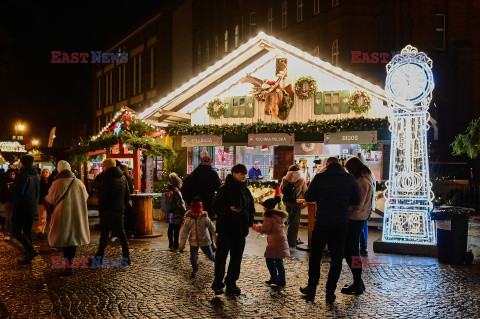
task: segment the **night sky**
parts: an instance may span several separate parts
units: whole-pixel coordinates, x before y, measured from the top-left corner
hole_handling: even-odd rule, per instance
[[[92,117],[92,101],[91,80],[92,64],[51,64],[51,51],[78,52],[105,51],[131,32],[162,10],[162,1],[35,1],[11,0],[0,2],[0,125],[0,140],[10,139],[16,122],[23,121],[28,125],[27,138],[39,138],[43,147],[47,144],[49,132],[53,126],[57,127],[57,137],[54,146],[68,146],[72,136],[77,136],[81,133],[83,124],[90,124]]]

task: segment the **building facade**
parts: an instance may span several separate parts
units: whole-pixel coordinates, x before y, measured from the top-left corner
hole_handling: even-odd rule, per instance
[[[383,87],[385,82],[385,66],[394,54],[410,43],[432,59],[436,85],[430,111],[437,125],[438,139],[433,141],[434,160],[448,160],[451,150],[449,146],[455,135],[464,131],[468,122],[480,113],[474,102],[480,98],[480,78],[473,75],[480,73],[480,49],[480,39],[475,36],[480,30],[480,2],[471,1],[435,0],[416,1],[394,0],[279,0],[255,1],[193,0],[193,50],[192,59],[193,73],[196,74],[214,63],[261,31],[287,42],[321,59]]]

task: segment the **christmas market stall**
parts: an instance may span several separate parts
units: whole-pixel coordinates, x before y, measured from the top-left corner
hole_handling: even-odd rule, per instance
[[[255,166],[262,172],[251,178],[251,188],[258,203],[275,194],[275,185],[285,174],[291,164],[298,163],[305,179],[309,182],[320,168],[322,160],[331,156],[338,156],[343,161],[362,152],[379,180],[387,177],[382,168],[383,161],[382,150],[389,140],[387,117],[392,114],[387,106],[385,92],[382,88],[315,57],[271,36],[261,33],[220,60],[140,114],[141,118],[152,124],[164,127],[168,137],[175,141],[175,150],[186,150],[187,173],[191,172],[200,162],[199,154],[205,148],[212,156],[213,164],[223,180],[233,163],[244,163],[249,169]],[[189,118],[191,123],[177,122],[174,116]]]
[[[9,163],[18,163],[21,156],[26,155],[27,151],[25,145],[21,144],[17,141],[0,141],[0,166],[6,170]]]
[[[154,190],[153,183],[162,176],[165,162],[173,162],[176,156],[172,149],[164,144],[162,140],[165,134],[163,130],[140,119],[136,112],[127,107],[123,107],[99,133],[88,140],[80,143],[71,149],[72,164],[83,164],[84,182],[92,190],[93,179],[102,171],[101,165],[104,159],[111,158],[118,160],[127,166],[132,177],[135,192],[132,196],[134,200],[134,209],[141,207],[136,214],[141,220],[137,218],[136,225],[143,229],[136,229],[137,235],[151,235],[152,229],[152,194]]]

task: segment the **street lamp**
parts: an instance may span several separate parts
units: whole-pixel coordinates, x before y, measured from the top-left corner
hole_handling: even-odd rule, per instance
[[[15,134],[14,139],[19,140],[23,140],[23,136],[21,134],[19,137],[19,132],[20,134],[25,130],[26,126],[21,122],[19,122],[19,123],[15,125]]]
[[[36,139],[35,138],[32,142],[32,145],[36,147],[37,146],[39,145],[39,141]]]

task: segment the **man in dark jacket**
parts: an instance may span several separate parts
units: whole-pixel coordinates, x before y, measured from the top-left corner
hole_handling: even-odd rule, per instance
[[[325,171],[316,175],[315,176],[305,194],[305,200],[308,202],[316,202],[316,210],[315,225],[312,234],[311,254],[309,260],[309,278],[308,285],[300,290],[308,299],[313,300],[315,295],[320,276],[320,267],[323,249],[327,243],[331,254],[330,268],[326,288],[326,299],[327,303],[333,303],[336,298],[334,293],[341,272],[344,247],[349,219],[349,206],[358,205],[360,201],[360,193],[358,184],[354,176],[346,172],[342,166],[338,163],[338,159],[332,157],[327,160],[327,166]]]
[[[99,182],[98,192],[99,202],[99,207],[101,234],[99,246],[96,254],[97,262],[101,264],[110,231],[119,237],[122,248],[123,259],[130,265],[130,261],[128,244],[124,228],[124,220],[125,204],[130,198],[129,190],[125,176],[121,169],[117,167],[114,159],[106,159],[103,163],[105,172]]]
[[[217,172],[212,167],[212,163],[208,153],[204,152],[199,166],[189,175],[184,180],[181,190],[183,198],[187,204],[191,203],[195,197],[199,196],[202,202],[204,211],[208,211],[209,218],[213,220],[214,216],[213,204],[215,193],[219,189],[221,182]]]
[[[32,156],[26,155],[21,158],[20,163],[20,172],[15,180],[14,187],[12,226],[13,234],[26,250],[23,259],[19,260],[19,264],[30,264],[34,258],[38,255],[38,252],[33,248],[31,234],[34,217],[37,212],[40,193],[40,184],[38,171],[33,165],[34,159]]]
[[[221,186],[215,198],[214,205],[214,210],[217,215],[216,232],[218,233],[217,240],[217,248],[215,266],[215,279],[212,285],[215,294],[219,294],[223,293],[223,288],[226,284],[226,292],[232,294],[240,294],[240,290],[235,283],[239,277],[242,258],[245,245],[245,237],[249,234],[249,229],[253,224],[255,211],[253,198],[249,190],[246,186],[246,182],[247,168],[242,164],[237,164],[232,167],[231,172],[226,178],[225,184]],[[224,282],[226,259],[230,251],[230,260],[227,275]]]

